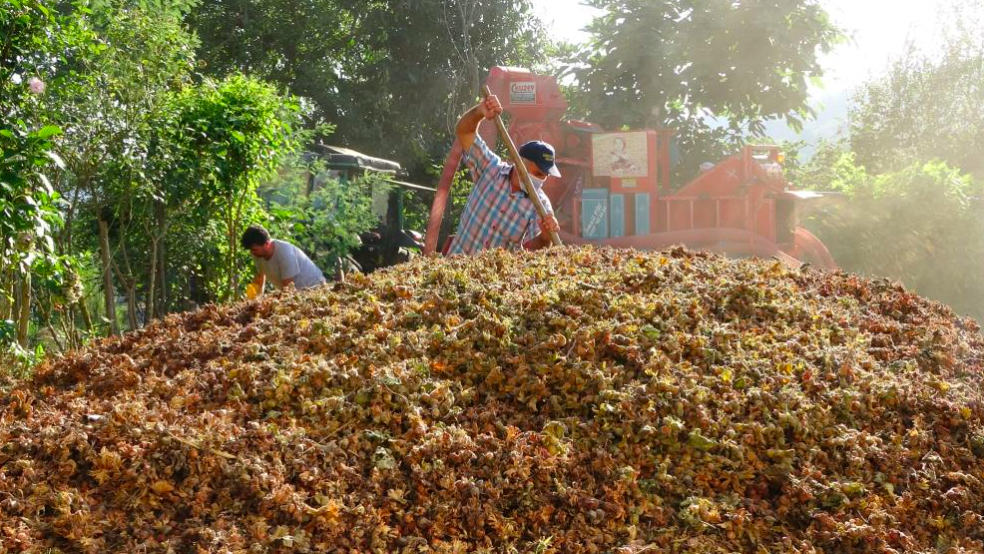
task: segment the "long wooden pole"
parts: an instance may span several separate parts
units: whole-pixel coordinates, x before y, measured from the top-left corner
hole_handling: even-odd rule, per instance
[[[520,174],[522,184],[528,196],[533,203],[541,219],[546,219],[549,215],[546,211],[545,207],[537,193],[525,164],[524,164],[516,146],[509,134],[501,117],[502,116],[496,115],[495,122],[513,161]],[[556,231],[550,231],[551,241],[554,246],[562,246],[562,242],[559,235]],[[486,97],[492,95],[490,88],[485,84],[483,91]]]

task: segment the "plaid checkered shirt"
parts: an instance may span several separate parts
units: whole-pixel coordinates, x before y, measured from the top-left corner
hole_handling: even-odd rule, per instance
[[[465,158],[466,166],[470,169],[475,185],[469,196],[449,251],[451,255],[458,254],[471,255],[486,249],[500,248],[519,249],[526,242],[540,234],[537,212],[533,203],[523,192],[513,192],[509,177],[513,165],[503,162],[477,134],[472,146]],[[550,202],[543,190],[537,190],[538,194],[548,213],[554,213]]]

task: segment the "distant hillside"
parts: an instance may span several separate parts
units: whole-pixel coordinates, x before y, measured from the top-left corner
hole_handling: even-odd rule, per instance
[[[819,140],[833,138],[845,126],[850,102],[850,90],[842,90],[823,94],[813,107],[817,110],[817,119],[805,123],[802,133],[797,133],[791,129],[783,122],[772,122],[766,126],[768,135],[778,141],[785,141],[805,140],[808,145],[803,151],[803,156],[809,158],[814,153],[814,146]]]

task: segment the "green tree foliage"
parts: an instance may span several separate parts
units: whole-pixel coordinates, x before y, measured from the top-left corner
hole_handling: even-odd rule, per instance
[[[818,209],[807,211],[803,223],[828,246],[839,266],[848,271],[898,280],[922,294],[953,306],[959,313],[972,315],[980,320],[984,317],[984,201],[984,186],[970,176],[942,162],[915,162],[899,171],[873,174],[857,163],[855,154],[843,146],[825,145],[816,156],[793,175],[794,180],[811,188],[839,192],[841,196],[824,201]]]
[[[850,110],[849,135],[819,145],[811,161],[791,169],[791,181],[801,188],[839,192],[843,196],[820,201],[818,210],[805,206],[805,224],[823,240],[843,269],[902,281],[920,293],[952,305],[958,312],[984,319],[984,159],[980,154],[984,146],[984,121],[979,110],[984,101],[984,50],[979,39],[984,28],[984,9],[979,3],[957,0],[947,2],[941,21],[944,49],[930,54],[911,43],[903,56],[889,64],[883,76],[876,77],[861,87]]]
[[[138,327],[138,294],[144,271],[140,263],[147,246],[143,225],[163,173],[155,171],[154,150],[157,125],[173,91],[189,84],[194,61],[194,40],[181,24],[180,16],[166,11],[149,11],[113,3],[75,16],[92,30],[93,38],[70,56],[58,87],[53,87],[43,114],[47,120],[61,124],[66,130],[60,148],[68,169],[59,176],[56,187],[68,201],[66,226],[58,242],[65,253],[98,251],[105,317],[112,332],[119,332],[116,314],[116,291],[119,286],[127,299],[126,315],[130,328]]]
[[[244,219],[259,217],[255,189],[260,177],[275,170],[283,156],[295,146],[300,117],[299,102],[281,94],[272,85],[240,76],[194,82],[195,42],[174,6],[146,7],[109,3],[82,16],[95,32],[95,39],[73,57],[62,86],[51,97],[45,117],[62,123],[67,131],[61,145],[68,167],[58,181],[58,188],[69,201],[60,247],[67,253],[97,253],[105,318],[111,331],[118,332],[117,292],[126,297],[125,321],[131,330],[174,307],[184,308],[190,295],[201,301],[235,298],[243,266],[237,238]]]
[[[896,171],[918,160],[940,159],[979,177],[984,177],[984,84],[984,44],[980,39],[984,24],[984,6],[969,4],[952,12],[944,28],[945,46],[942,54],[926,52],[911,44],[904,55],[892,62],[884,76],[866,83],[856,94],[850,116],[851,144],[861,163],[873,171]]]
[[[577,83],[571,88],[577,109],[588,119],[609,128],[677,127],[681,146],[691,165],[725,155],[727,142],[740,142],[747,134],[762,135],[767,120],[784,119],[796,129],[811,113],[807,103],[809,82],[816,82],[824,75],[817,56],[830,50],[841,37],[818,0],[782,0],[774,2],[752,2],[673,0],[655,2],[635,0],[590,0],[586,3],[605,12],[588,27],[592,37],[587,49],[579,54],[570,66]],[[728,122],[727,128],[711,125],[713,120]]]
[[[166,141],[177,146],[178,152],[171,157],[175,161],[170,178],[180,183],[197,183],[193,196],[197,202],[197,216],[201,226],[216,218],[223,222],[225,242],[220,249],[223,255],[224,286],[214,290],[222,300],[237,296],[243,268],[241,262],[243,255],[238,246],[244,221],[257,212],[259,205],[256,189],[264,177],[279,168],[289,154],[298,148],[298,130],[301,124],[302,108],[296,99],[282,96],[273,85],[242,76],[235,75],[220,81],[207,80],[198,86],[185,88],[176,98],[173,117],[164,128],[171,132]],[[170,201],[185,202],[188,197],[183,195]]]
[[[820,141],[812,157],[805,163],[801,162],[799,151],[804,146],[802,142],[784,145],[784,149],[788,156],[786,166],[787,176],[795,188],[800,190],[831,191],[842,193],[850,193],[864,188],[870,176],[867,170],[857,162],[857,154],[851,150],[845,139],[830,141]]]
[[[40,0],[0,0],[0,233],[0,352],[0,366],[7,368],[11,344],[22,363],[38,356],[42,346],[60,351],[80,346],[89,336],[140,327],[156,317],[207,302],[237,298],[240,280],[253,270],[238,242],[244,224],[271,218],[256,192],[260,183],[273,177],[313,134],[328,131],[322,123],[304,124],[312,105],[270,83],[232,71],[204,77],[197,74],[196,41],[183,19],[195,3],[182,0],[101,0],[82,5],[59,4],[57,12]],[[339,259],[356,244],[358,233],[375,223],[364,186],[334,187],[276,208],[283,225],[291,227],[300,243]],[[363,63],[384,63],[364,51]]]
[[[311,99],[322,117],[338,126],[334,142],[377,156],[399,160],[416,177],[424,177],[429,166],[445,156],[451,141],[451,128],[457,115],[477,98],[479,86],[493,65],[529,65],[542,59],[542,38],[529,0],[404,0],[389,2],[362,0],[315,0],[301,4],[287,0],[205,0],[193,11],[190,21],[202,41],[200,55],[208,72],[219,75],[238,70],[288,86],[292,93]]]
[[[53,140],[62,132],[59,127],[45,124],[35,115],[55,70],[63,60],[60,53],[80,40],[81,34],[72,21],[56,14],[51,6],[39,0],[0,0],[0,137],[0,365],[10,364],[5,358],[10,352],[22,361],[29,359],[28,338],[34,305],[32,275],[58,268],[52,236],[62,221],[57,204],[58,198],[47,175],[62,163],[53,150]]]
[[[57,203],[58,197],[43,172],[51,164],[52,149],[51,139],[57,128],[46,127],[39,131],[28,131],[18,123],[10,128],[0,128],[0,230],[0,330],[0,364],[4,363],[5,354],[9,353],[23,361],[29,360],[28,337],[34,300],[32,293],[32,277],[44,269],[57,268],[58,264],[51,235],[61,223]]]
[[[137,328],[170,310],[191,308],[194,302],[233,299],[247,257],[237,245],[242,222],[266,218],[255,191],[260,180],[279,169],[281,161],[308,136],[300,131],[303,111],[299,100],[260,80],[234,75],[218,79],[196,77],[195,39],[181,20],[188,5],[174,2],[96,2],[83,9],[66,5],[57,13],[35,0],[3,0],[0,27],[4,32],[0,70],[0,214],[0,347],[18,341],[23,360],[40,344],[62,350],[79,346],[90,335],[102,332],[101,319],[109,332]],[[123,296],[125,309],[116,312]]]
[[[338,277],[349,269],[348,255],[361,245],[360,235],[378,227],[379,218],[373,209],[373,193],[386,196],[392,187],[381,179],[370,174],[362,178],[346,181],[322,176],[315,163],[314,171],[320,175],[314,179],[314,190],[309,194],[300,194],[283,197],[273,202],[270,211],[275,220],[273,227],[276,238],[289,240],[306,252],[311,259],[329,278]]]

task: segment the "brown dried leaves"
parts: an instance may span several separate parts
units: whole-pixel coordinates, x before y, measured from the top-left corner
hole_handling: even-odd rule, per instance
[[[221,308],[209,307],[94,346],[52,364],[0,402],[0,551],[321,552],[467,552],[476,551],[583,552],[820,552],[980,551],[984,546],[984,436],[981,365],[984,349],[977,325],[891,284],[846,275],[794,272],[772,262],[733,261],[679,249],[658,253],[571,248],[532,254],[490,252],[473,259],[425,259],[343,285]]]

